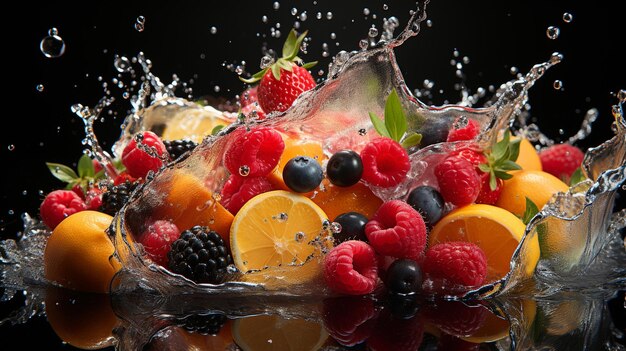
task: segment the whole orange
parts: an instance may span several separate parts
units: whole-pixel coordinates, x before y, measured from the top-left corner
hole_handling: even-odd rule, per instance
[[[44,254],[44,272],[46,279],[67,288],[80,291],[100,293],[108,293],[111,280],[120,267],[119,262],[112,258],[114,247],[106,232],[114,217],[95,211],[81,211],[66,218],[55,228],[48,240]]]
[[[526,208],[526,197],[530,199],[536,205],[539,210],[546,204],[555,193],[568,191],[569,187],[559,179],[549,173],[541,171],[525,170],[512,173],[513,177],[503,182],[502,191],[496,205],[509,211],[519,217],[524,215]]]

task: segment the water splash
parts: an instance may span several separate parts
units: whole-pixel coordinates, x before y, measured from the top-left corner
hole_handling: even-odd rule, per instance
[[[66,47],[64,40],[59,36],[59,32],[56,28],[52,28],[48,31],[48,35],[41,40],[40,45],[40,51],[48,58],[57,58],[61,56],[65,53]]]

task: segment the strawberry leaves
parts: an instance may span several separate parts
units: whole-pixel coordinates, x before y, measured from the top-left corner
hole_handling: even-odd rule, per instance
[[[71,189],[76,185],[80,186],[83,191],[86,191],[93,182],[104,178],[104,170],[96,171],[92,159],[84,153],[79,160],[77,166],[77,173],[72,168],[62,164],[57,163],[45,162],[49,170],[54,177],[67,184],[66,189]]]
[[[381,136],[390,138],[400,143],[406,149],[410,148],[419,144],[422,138],[421,134],[413,132],[407,132],[408,126],[407,120],[399,97],[397,92],[394,87],[386,101],[384,112],[384,120],[378,117],[375,113],[369,112],[370,119],[375,129]]]
[[[281,70],[292,72],[294,63],[302,64],[303,68],[308,69],[317,64],[317,61],[307,63],[303,63],[303,60],[297,56],[301,46],[308,32],[308,30],[298,36],[295,30],[293,28],[288,35],[282,50],[282,57],[270,66],[265,68],[251,76],[251,78],[247,79],[239,77],[241,81],[251,84],[260,80],[266,74],[268,70],[271,70],[272,74],[276,80],[280,80],[281,76]]]
[[[507,172],[514,170],[521,170],[521,167],[515,162],[518,158],[521,139],[518,139],[511,141],[510,136],[510,131],[507,129],[502,140],[493,145],[491,149],[485,151],[484,155],[486,156],[487,162],[479,165],[478,167],[482,172],[489,173],[489,185],[491,190],[494,191],[497,187],[497,178],[505,180],[512,178],[512,175]]]

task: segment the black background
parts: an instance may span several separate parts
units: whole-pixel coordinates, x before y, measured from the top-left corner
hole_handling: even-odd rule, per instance
[[[153,72],[167,83],[175,73],[184,81],[194,78],[193,96],[216,95],[232,98],[245,87],[224,65],[246,61],[248,72],[257,72],[263,44],[278,50],[296,18],[289,13],[292,7],[307,11],[308,20],[301,22],[301,30],[308,29],[311,37],[308,53],[301,56],[307,61],[320,60],[313,71],[326,70],[330,59],[322,57],[322,43],[329,43],[331,57],[340,50],[357,50],[359,40],[367,36],[367,28],[374,24],[380,29],[383,17],[397,16],[404,25],[414,4],[410,1],[385,1],[389,8],[383,11],[383,1],[288,1],[282,0],[278,11],[272,9],[272,1],[240,2],[173,2],[166,5],[131,2],[103,2],[99,5],[63,5],[51,2],[46,5],[18,5],[16,10],[5,10],[2,25],[4,66],[2,72],[3,92],[3,125],[0,129],[0,160],[2,167],[0,202],[0,233],[2,238],[14,238],[21,227],[20,213],[37,214],[39,204],[46,193],[62,186],[46,170],[45,161],[72,165],[82,153],[83,123],[71,113],[70,106],[75,103],[93,106],[103,95],[102,83],[96,79],[101,75],[118,101],[112,106],[117,115],[105,115],[104,121],[96,124],[96,133],[107,151],[119,133],[119,126],[129,107],[120,90],[110,82],[118,75],[113,66],[114,55],[134,56],[141,50],[154,62]],[[457,80],[450,62],[454,48],[471,60],[464,68],[466,83],[472,90],[492,84],[496,86],[513,78],[509,69],[515,65],[523,74],[534,64],[547,60],[553,51],[564,53],[564,61],[549,71],[530,92],[531,112],[546,133],[557,139],[564,139],[576,132],[585,112],[593,106],[601,111],[592,136],[578,145],[582,147],[594,146],[611,136],[611,105],[617,101],[612,94],[625,87],[623,46],[618,38],[623,17],[610,0],[588,3],[568,1],[467,1],[433,0],[426,9],[433,27],[422,26],[421,34],[397,49],[397,57],[408,86],[420,89],[425,78],[435,82],[434,103],[456,102],[459,94],[452,89]],[[0,329],[0,338],[6,346],[9,339],[18,341],[21,349],[42,344],[49,348],[71,349],[61,342],[42,319],[24,326]],[[52,59],[44,57],[38,45],[51,27],[56,27],[67,46],[64,56]],[[561,33],[557,40],[547,39],[546,30],[549,25],[559,26]],[[282,38],[270,38],[270,26],[281,23]],[[138,32],[133,25],[139,15],[145,16],[145,31]],[[563,81],[564,90],[555,90],[552,86],[555,79]],[[572,23],[564,23],[563,12],[573,13]],[[43,93],[36,90],[37,84],[44,84]],[[316,20],[316,12],[322,12],[323,20]],[[332,21],[325,18],[328,11],[333,13]],[[262,23],[261,15],[267,15],[268,23]],[[370,16],[363,15],[364,7],[370,10]],[[211,26],[217,27],[217,34],[210,33]],[[329,38],[332,32],[337,33],[336,41]]]

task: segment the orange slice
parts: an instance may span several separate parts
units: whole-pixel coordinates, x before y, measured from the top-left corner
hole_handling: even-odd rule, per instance
[[[348,212],[356,212],[361,214],[370,219],[378,209],[383,201],[375,195],[367,186],[360,182],[348,187],[340,187],[331,184],[328,179],[324,179],[320,188],[315,194],[311,196],[312,200],[327,214],[330,220],[334,220],[338,215]]]
[[[318,260],[311,260],[311,257],[320,257],[321,246],[312,244],[313,240],[321,237],[327,216],[320,208],[307,197],[281,190],[275,190],[258,195],[247,202],[239,211],[233,221],[230,233],[230,242],[234,263],[241,272],[258,271],[261,275],[266,268],[280,267],[285,269],[283,280],[287,283],[303,283],[319,276],[322,270]],[[330,240],[323,240],[324,245],[329,245]],[[246,274],[243,279],[252,275]]]
[[[494,206],[481,204],[473,204],[454,210],[440,220],[435,226],[429,235],[429,247],[443,242],[462,241],[475,243],[483,250],[487,258],[488,269],[487,274],[488,283],[501,278],[510,270],[510,261],[513,253],[521,240],[525,230],[525,225],[521,220],[508,211]],[[531,276],[535,270],[540,254],[539,244],[536,235],[528,244],[528,249],[523,258],[523,266],[527,276]]]
[[[233,323],[233,337],[236,343],[242,350],[247,351],[279,350],[284,351],[306,351],[319,350],[324,343],[328,338],[328,334],[322,326],[318,323],[301,319],[284,319],[275,315],[263,315],[239,319]]]

